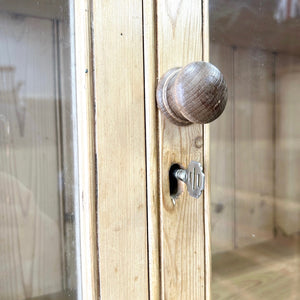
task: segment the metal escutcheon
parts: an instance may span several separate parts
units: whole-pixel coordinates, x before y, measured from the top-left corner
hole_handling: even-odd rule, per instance
[[[190,195],[195,198],[199,198],[202,193],[204,189],[205,181],[205,175],[204,175],[202,166],[199,162],[193,161],[192,161],[186,170],[179,168],[174,171],[174,177],[183,182],[187,185],[187,189]]]

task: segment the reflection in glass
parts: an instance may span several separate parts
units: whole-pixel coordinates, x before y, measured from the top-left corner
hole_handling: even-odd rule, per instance
[[[211,127],[211,156],[212,246],[212,290],[213,300],[220,299],[300,299],[300,118],[300,1],[260,1],[210,0],[210,59],[224,74],[228,85],[229,101],[224,113]]]
[[[27,299],[46,299],[44,295],[52,295],[51,299],[75,299],[77,287],[76,260],[77,252],[76,248],[75,229],[77,220],[74,205],[76,198],[76,168],[74,152],[74,129],[76,111],[74,106],[75,100],[71,98],[71,87],[73,75],[71,71],[71,45],[68,1],[26,1],[1,1],[0,20],[0,198],[0,299],[22,300]]]

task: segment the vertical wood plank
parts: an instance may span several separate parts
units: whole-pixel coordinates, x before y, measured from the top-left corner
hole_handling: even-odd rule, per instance
[[[191,198],[186,191],[178,198],[174,207],[170,197],[168,178],[169,169],[173,163],[178,163],[186,168],[192,159],[203,163],[203,125],[194,125],[187,127],[179,127],[172,124],[159,114],[160,182],[160,223],[161,245],[162,299],[205,299],[204,279],[205,273],[205,265],[204,212],[203,195],[198,199]],[[183,66],[192,61],[203,60],[203,50],[202,1],[178,1],[158,0],[157,5],[157,41],[158,77],[162,76],[168,69],[179,66]]]
[[[160,299],[161,288],[160,261],[159,253],[160,249],[159,216],[159,171],[158,161],[159,157],[158,146],[158,119],[157,108],[155,99],[156,91],[157,68],[156,45],[156,7],[154,1],[143,0],[143,25],[144,47],[144,74],[145,96],[145,110],[146,132],[146,148],[147,170],[147,201],[148,223],[148,243],[149,283],[149,299],[152,300]]]
[[[76,112],[75,105],[76,101],[72,99],[72,91],[71,58],[71,43],[64,42],[59,42],[57,50],[57,74],[59,87],[57,95],[58,101],[57,105],[58,115],[58,130],[60,133],[60,145],[61,163],[60,167],[61,171],[60,177],[62,182],[64,182],[64,188],[60,191],[62,196],[61,207],[61,219],[63,231],[62,238],[63,236],[64,268],[64,287],[73,290],[77,290],[77,281],[76,248],[77,244],[73,242],[76,240],[75,211],[75,201],[74,193],[76,177],[75,166],[77,166],[75,155],[76,139],[77,133],[73,128],[73,123],[70,119],[70,116],[76,116]],[[64,20],[55,22],[57,27],[58,37],[58,41],[70,41],[70,30],[69,17]],[[66,216],[70,216],[69,220]]]
[[[204,157],[204,171],[206,175],[204,192],[203,199],[204,203],[203,207],[204,211],[204,258],[205,259],[204,268],[204,299],[211,300],[212,295],[211,294],[212,264],[211,266],[212,260],[211,233],[211,194],[210,159],[210,125],[205,123],[204,128],[204,141],[203,143],[204,147],[203,151]],[[206,52],[204,52],[204,57],[206,58]]]
[[[234,248],[234,163],[234,132],[233,128],[234,124],[233,89],[234,89],[233,76],[233,49],[232,47],[214,43],[210,44],[210,61],[218,67],[224,75],[228,88],[228,101],[225,110],[218,120],[210,125],[211,141],[211,150],[210,154],[211,168],[211,203],[212,207],[211,211],[212,233],[212,252],[214,253],[229,250]]]
[[[275,177],[276,181],[275,185],[276,201],[276,227],[285,234],[292,234],[300,231],[300,187],[299,183],[300,175],[300,124],[299,122],[300,108],[299,96],[300,92],[300,57],[288,55],[278,54],[276,60],[276,164]]]
[[[75,199],[75,211],[80,214],[75,216],[75,220],[81,220],[76,224],[77,238],[77,243],[76,248],[80,247],[80,265],[78,260],[77,273],[78,294],[85,300],[94,300],[99,299],[98,258],[97,248],[96,195],[96,184],[95,145],[95,127],[93,89],[93,79],[91,35],[91,8],[89,0],[82,0],[80,1],[70,1],[70,5],[75,4],[70,9],[71,18],[74,17],[71,21],[71,42],[74,33],[75,39],[75,45],[71,44],[71,65],[75,66],[76,84],[76,90],[72,85],[72,91],[77,94],[72,96],[76,100],[77,124],[75,119],[75,126],[77,127],[78,139],[77,141],[78,153],[75,153],[75,158],[78,159],[78,172],[79,176],[78,183],[77,199]]]
[[[100,287],[101,299],[148,299],[147,236],[146,200],[145,137],[144,100],[143,65],[143,38],[142,1],[135,1],[93,1],[94,47],[96,118],[96,143],[98,174],[98,240],[100,271]]]
[[[269,239],[273,238],[274,218],[274,141],[273,137],[274,115],[274,84],[273,71],[274,59],[272,53],[263,51],[238,48],[234,53],[234,84],[235,118],[235,176],[236,198],[236,246],[241,247]]]
[[[203,207],[204,211],[204,257],[205,261],[204,268],[205,268],[204,273],[204,299],[211,300],[211,287],[212,269],[212,265],[211,257],[212,259],[211,238],[211,192],[210,153],[210,124],[205,124],[203,127],[203,157],[204,155],[203,164],[204,170],[206,177],[203,197],[204,203]],[[210,52],[209,33],[209,0],[203,0],[202,21],[203,31],[202,29],[203,53],[203,60],[207,62],[209,61]]]

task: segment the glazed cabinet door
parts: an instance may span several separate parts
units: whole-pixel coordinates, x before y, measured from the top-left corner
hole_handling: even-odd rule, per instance
[[[35,300],[97,299],[97,273],[94,269],[93,259],[97,259],[95,243],[96,237],[94,228],[95,222],[95,202],[93,182],[94,178],[93,126],[91,110],[92,104],[89,94],[89,65],[90,59],[88,33],[90,26],[89,18],[86,12],[88,1],[33,1],[5,0],[0,2],[0,196],[0,300]]]
[[[100,1],[92,0],[45,0],[37,1],[5,0],[0,2],[0,262],[0,299],[17,300],[165,299],[210,299],[209,125],[203,125],[218,117],[226,103],[226,88],[224,78],[216,68],[207,64],[209,52],[208,23],[208,1],[135,0]],[[164,76],[173,68],[177,68],[176,77]]]
[[[155,250],[154,245],[159,244],[159,256],[149,256],[150,261],[150,292],[153,299],[209,299],[210,271],[210,256],[209,249],[210,245],[209,230],[209,199],[208,136],[209,132],[208,125],[198,124],[190,124],[186,126],[180,126],[171,122],[161,112],[157,113],[157,122],[154,126],[153,97],[151,87],[146,95],[147,109],[152,113],[152,117],[149,113],[147,139],[151,138],[151,130],[157,133],[156,139],[150,140],[148,146],[156,145],[157,157],[153,159],[151,150],[148,156],[148,162],[151,171],[152,166],[158,166],[157,173],[155,177],[150,173],[148,178],[149,210],[150,226],[154,225],[157,217],[153,212],[153,207],[158,204],[158,240],[149,241],[150,250]],[[157,79],[162,77],[168,70],[177,67],[183,67],[190,63],[208,60],[208,1],[157,1],[155,9],[156,20],[155,37],[154,43],[146,34],[146,49],[150,52],[154,44],[155,50],[147,55],[151,57],[155,55],[155,62],[149,59],[145,62],[146,74],[146,80],[153,83],[157,86]],[[185,169],[189,166],[191,161],[199,162],[203,167],[206,178],[204,193],[198,198],[194,198],[188,193],[187,188],[178,181],[178,191],[172,191],[170,179],[170,168],[176,164]],[[160,286],[151,280],[157,277],[156,271],[159,270]],[[148,74],[155,63],[155,76]],[[154,193],[158,195],[156,199],[153,197]],[[149,14],[144,19],[149,20]]]
[[[175,125],[159,112],[156,102],[156,90],[158,79],[171,68],[182,67],[191,62],[208,61],[208,1],[181,1],[123,1],[93,1],[92,13],[93,25],[93,35],[95,118],[95,135],[97,174],[97,212],[98,222],[99,278],[101,299],[210,299],[209,177],[208,156],[209,152],[208,125],[198,124],[187,126]],[[206,178],[204,191],[198,200],[190,196],[184,184],[178,182],[178,195],[174,196],[170,190],[169,170],[175,163],[186,169],[192,160],[202,164]]]

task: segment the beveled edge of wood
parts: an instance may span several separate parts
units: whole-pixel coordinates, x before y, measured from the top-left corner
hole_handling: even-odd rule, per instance
[[[97,242],[96,191],[96,178],[95,149],[95,118],[94,107],[93,76],[92,33],[91,29],[92,17],[90,0],[78,0],[70,3],[71,7],[71,34],[74,29],[75,42],[75,49],[73,65],[75,64],[76,88],[75,94],[76,100],[78,142],[77,140],[78,153],[79,187],[77,209],[79,212],[78,228],[80,253],[80,267],[76,269],[81,273],[77,275],[81,283],[80,289],[77,294],[81,295],[83,300],[96,300],[100,298],[98,260]],[[74,13],[74,19],[72,25],[72,13]]]
[[[147,199],[147,218],[148,250],[148,278],[149,300],[154,300],[161,299],[161,282],[160,249],[160,217],[159,213],[160,195],[159,170],[159,152],[158,141],[159,137],[157,137],[159,117],[155,99],[156,95],[157,60],[156,19],[156,5],[154,1],[143,1],[143,22],[144,62],[144,86],[145,108],[146,151],[146,161]]]
[[[210,186],[210,124],[203,124],[203,153],[204,157],[203,161],[203,165],[206,178],[205,182],[204,197],[204,213],[205,253],[205,300],[211,300],[211,282],[212,274],[211,251],[211,210],[210,203],[211,199]],[[202,18],[203,30],[202,40],[203,42],[203,61],[209,62],[209,46],[210,42],[209,37],[209,0],[202,0],[203,2]]]

